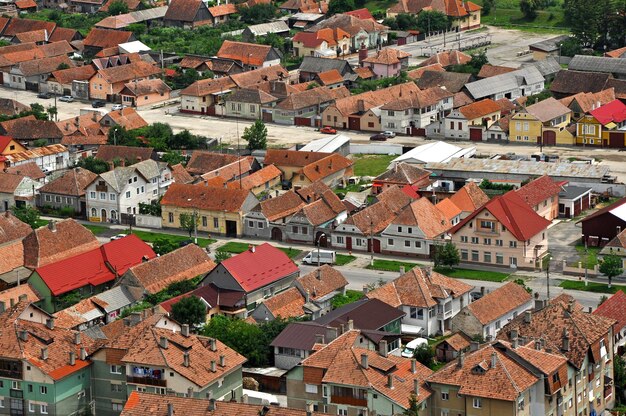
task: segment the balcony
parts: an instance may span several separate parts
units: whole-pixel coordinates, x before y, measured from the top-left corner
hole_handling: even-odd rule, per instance
[[[150,377],[139,377],[127,376],[127,382],[129,383],[136,384],[140,384],[161,387],[167,387],[167,381],[165,380],[157,379]]]
[[[362,399],[356,398],[352,396],[347,396],[331,395],[331,403],[361,407],[367,407],[367,399]]]
[[[452,317],[452,310],[447,310],[449,311],[439,312],[437,314],[437,319],[442,320],[444,320]]]

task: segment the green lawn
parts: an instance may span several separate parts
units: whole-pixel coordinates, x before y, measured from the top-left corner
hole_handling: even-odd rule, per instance
[[[460,268],[449,268],[439,267],[434,270],[449,277],[466,279],[473,280],[478,280],[498,282],[502,282],[508,278],[509,274],[505,273],[489,271],[477,270],[466,269]]]
[[[339,266],[343,266],[350,263],[356,259],[356,257],[351,255],[336,254],[336,260],[335,265]]]
[[[44,226],[48,225],[49,221],[50,220],[38,219],[35,224],[35,229]]]
[[[374,270],[400,272],[400,267],[404,267],[405,272],[410,270],[417,266],[421,266],[420,264],[390,260],[385,260],[375,259],[373,265],[369,265],[365,268]]]
[[[99,235],[109,230],[111,228],[99,225],[85,224],[85,228],[89,229],[94,235]]]
[[[353,155],[354,165],[353,167],[355,176],[371,176],[375,177],[386,171],[391,161],[397,157],[396,155],[382,155],[360,154]]]
[[[579,290],[597,293],[604,293],[611,294],[615,293],[619,290],[626,292],[626,286],[612,285],[610,289],[607,284],[591,282],[588,282],[586,287],[584,281],[580,281],[564,280],[559,286],[565,289]]]
[[[577,244],[575,247],[577,252],[579,256],[579,260],[581,263],[581,267],[585,267],[585,263],[587,267],[591,269],[598,264],[598,254],[601,248],[595,247],[588,247],[586,256],[585,254],[585,246],[582,244]],[[571,265],[577,267],[578,265],[576,261]]]
[[[142,240],[149,243],[153,243],[156,239],[161,238],[165,238],[177,243],[184,241],[191,239],[187,236],[167,234],[163,233],[159,233],[149,232],[137,230],[133,230],[132,233],[136,235]],[[210,244],[211,244],[217,241],[213,239],[202,238],[198,238],[198,245],[201,247],[205,247]],[[192,236],[191,240],[193,240]]]
[[[239,254],[249,249],[249,243],[233,242],[228,242],[217,248],[217,251],[221,251],[230,253],[235,254]],[[303,251],[296,249],[291,248],[287,248],[277,247],[286,254],[287,254],[289,258],[293,258],[299,255]]]
[[[278,249],[282,251],[291,259],[295,258],[297,256],[301,253],[302,253],[302,250],[297,249],[289,248],[278,247]]]
[[[519,7],[519,0],[496,0],[495,8],[491,10],[491,14],[481,16],[481,23],[488,25],[492,25],[502,27],[541,33],[564,33],[569,32],[569,28],[565,25],[562,0],[557,0],[556,4],[544,10],[538,10],[536,19],[531,20],[525,19]],[[475,0],[475,3],[482,5],[483,0]]]

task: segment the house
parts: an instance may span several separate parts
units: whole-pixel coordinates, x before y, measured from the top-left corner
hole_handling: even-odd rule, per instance
[[[219,289],[236,290],[244,300],[242,308],[236,312],[238,316],[245,317],[261,303],[279,293],[289,288],[299,274],[299,269],[285,253],[267,243],[263,243],[257,247],[253,246],[248,250],[223,261],[206,275],[199,285],[204,286],[212,286]],[[229,313],[236,313],[232,309]]]
[[[335,69],[339,72],[346,82],[350,83],[356,81],[358,76],[355,71],[351,66],[348,61],[341,59],[328,59],[321,57],[307,55],[303,57],[303,59],[299,69],[299,78],[301,82],[306,82],[311,81],[317,78],[319,74]]]
[[[262,36],[266,36],[269,34],[274,34],[278,36],[285,37],[289,36],[289,27],[285,20],[281,20],[273,22],[265,23],[247,26],[242,33],[242,37],[244,41],[249,42],[253,42],[257,37]]]
[[[181,163],[170,166],[172,171],[172,175],[174,182],[179,183],[187,184],[193,182],[193,178]]]
[[[407,69],[409,65],[409,60],[410,54],[400,50],[392,48],[387,48],[377,51],[375,55],[366,57],[359,62],[362,67],[370,67],[375,76],[379,78],[397,76],[402,71]]]
[[[406,163],[401,162],[396,164],[390,169],[374,178],[372,185],[372,194],[379,194],[391,187],[395,185],[401,187],[408,185],[416,189],[428,186],[430,183],[430,172],[422,169],[419,167]]]
[[[227,184],[227,188],[238,189],[243,189],[250,190],[254,195],[267,194],[281,183],[281,179],[282,173],[279,169],[272,165],[269,165],[253,173],[244,177],[240,177],[239,181],[232,181]]]
[[[386,103],[380,107],[380,113],[381,127],[398,133],[414,135],[425,135],[425,128],[440,119],[443,115],[452,110],[453,106],[452,93],[440,87],[430,88],[416,91],[412,89],[408,91],[408,93]]]
[[[613,327],[613,331],[614,341],[613,339],[614,354],[622,355],[626,341],[626,314],[626,292],[618,291],[599,305],[593,312],[593,315],[601,316],[616,321]],[[620,253],[623,251],[624,246],[620,241],[619,246]],[[624,231],[615,239],[624,239]],[[613,240],[603,249],[603,251],[612,246]]]
[[[168,388],[173,396],[184,396],[201,399],[206,403],[210,403],[207,399],[240,401],[242,397],[242,364],[246,361],[244,357],[214,338],[203,337],[190,333],[188,325],[181,325],[171,320],[169,316],[158,313],[145,313],[143,318],[140,313],[115,321],[98,329],[105,337],[100,340],[99,349],[90,355],[93,366],[93,378],[100,381],[101,388],[94,392],[96,404],[101,408],[114,410],[113,414],[118,414],[133,392],[145,390],[160,394]]]
[[[420,268],[416,267],[397,278],[365,294],[367,298],[380,300],[404,312],[401,328],[402,334],[418,337],[432,337],[438,334],[444,334],[450,330],[451,319],[466,305],[470,302],[469,294],[473,287],[458,280],[444,276],[427,268]]]
[[[114,110],[107,113],[101,118],[99,122],[101,126],[105,128],[118,126],[123,127],[127,130],[132,130],[147,126],[148,124],[138,113],[133,107],[125,107],[120,110]],[[116,127],[112,131],[117,132]]]
[[[270,46],[257,44],[225,40],[217,53],[217,58],[230,59],[239,62],[250,70],[272,66],[279,65],[282,55],[278,50]]]
[[[443,121],[441,130],[445,138],[469,139],[473,141],[482,141],[483,137],[483,129],[488,128],[499,120],[501,115],[501,107],[493,99],[488,98],[463,106],[451,112]]]
[[[98,159],[110,162],[114,161],[116,159],[125,160],[127,165],[131,165],[135,163],[151,159],[157,160],[157,155],[153,148],[149,147],[138,147],[114,145],[105,144],[99,147],[96,155]]]
[[[524,312],[534,307],[534,301],[532,295],[526,291],[524,287],[514,282],[510,282],[487,294],[474,302],[468,304],[461,309],[451,320],[451,330],[454,331],[460,330],[471,336],[480,336],[481,339],[490,340],[494,339],[503,326]]]
[[[518,338],[539,340],[540,344],[565,357],[568,364],[567,374],[558,375],[560,383],[564,385],[566,376],[568,381],[567,392],[563,391],[563,403],[568,403],[569,408],[576,401],[576,411],[601,414],[605,408],[612,408],[615,399],[613,383],[613,328],[615,320],[584,312],[577,307],[573,298],[569,297],[569,302],[565,299],[554,299],[541,309],[534,311],[527,311],[502,328],[498,336],[501,340],[512,340]],[[582,401],[583,394],[587,399]]]
[[[148,80],[154,79],[161,71],[158,67],[150,63],[142,61],[136,61],[128,64],[100,69],[89,79],[89,97],[92,99],[99,99],[114,102],[118,102],[122,99],[121,94],[128,84],[133,84]],[[154,87],[153,83],[149,83],[143,82],[142,88],[149,86]],[[166,89],[161,86],[164,94]],[[133,86],[133,89],[140,88],[137,86]],[[130,103],[127,100],[126,104]]]
[[[289,370],[296,366],[304,359],[308,357],[315,352],[315,345],[329,343],[338,336],[338,329],[324,326],[313,321],[295,321],[288,324],[278,336],[274,339],[270,345],[274,350],[274,359],[276,367],[286,370]],[[364,331],[364,336],[369,333]]]
[[[559,194],[563,189],[562,184],[553,180],[549,176],[545,175],[531,181],[515,191],[537,214],[550,221],[554,220],[558,217],[559,207]]]
[[[319,87],[299,92],[294,92],[275,106],[273,110],[273,121],[278,124],[297,125],[306,124],[305,119],[309,119],[308,125],[320,125],[320,116],[324,109],[339,99],[351,96],[349,90],[343,86],[343,79],[339,74],[337,70],[333,70],[338,77],[333,79],[336,85],[341,84],[336,88],[324,87]],[[318,75],[323,76],[326,72]],[[329,85],[333,85],[330,81]]]
[[[121,0],[128,8],[129,11],[142,10],[145,6],[138,0]],[[109,7],[113,4],[115,0],[107,0],[100,10],[102,12],[107,12],[109,11]]]
[[[131,290],[124,286],[118,286],[82,300],[76,304],[65,309],[60,310],[54,314],[55,323],[58,327],[80,331],[84,331],[92,327],[107,324],[119,318],[123,310],[133,305],[142,299],[142,293],[136,290]]]
[[[561,99],[581,92],[590,93],[597,93],[607,88],[608,81],[612,78],[610,74],[595,72],[588,72],[568,70],[561,70],[556,75],[549,89],[552,93],[555,99]]]
[[[431,370],[412,359],[387,354],[385,350],[385,340],[375,342],[368,338],[364,332],[350,329],[325,345],[320,345],[316,351],[287,373],[287,396],[288,406],[303,409],[310,403],[319,408],[323,406],[332,414],[359,414],[364,408],[379,415],[390,416],[409,409],[409,398],[415,396],[419,416],[427,414],[426,402],[432,394],[423,380],[432,374]]]
[[[509,125],[509,141],[530,141],[539,143],[541,145],[549,145],[574,144],[574,137],[566,127],[571,123],[571,110],[554,98],[551,97],[526,107],[525,111],[520,111],[512,115]]]
[[[337,57],[350,53],[351,35],[340,28],[326,28],[315,31],[309,31],[299,32],[294,35],[293,40],[294,56],[303,57],[310,56],[326,58],[331,57]]]
[[[409,0],[401,0],[386,11],[387,17],[394,17],[402,13],[418,15],[422,10],[435,11],[445,14],[448,18],[452,28],[458,31],[472,29],[480,26],[481,12],[481,7],[470,1],[455,0],[444,2],[429,0],[425,1]]]
[[[332,68],[332,70],[320,73],[316,78],[315,82],[319,82],[321,86],[329,87],[327,89],[335,89],[339,88],[344,85],[344,80],[338,70]]]
[[[536,213],[516,192],[510,190],[507,194],[495,197],[473,212],[450,230],[451,240],[459,249],[462,263],[471,263],[494,264],[503,268],[507,263],[510,268],[534,268],[547,254],[548,245],[547,234],[547,228],[551,223]]]
[[[432,391],[430,407],[437,414],[445,414],[454,409],[471,409],[473,414],[483,412],[487,409],[504,416],[539,414],[566,414],[561,399],[567,388],[568,367],[567,360],[558,351],[535,346],[533,340],[521,342],[517,338],[509,343],[504,341],[488,344],[481,347],[474,343],[467,354],[462,354],[426,379]]]
[[[134,34],[129,31],[113,30],[97,28],[92,28],[83,42],[84,49],[83,53],[93,57],[104,49],[111,48],[116,48],[120,44],[136,40]]]
[[[275,149],[269,149],[266,153],[264,161],[264,165],[275,165],[283,174],[283,179],[291,182],[295,185],[297,183],[302,187],[323,178],[326,185],[331,186],[339,179],[350,176],[349,172],[345,172],[347,168],[351,168],[351,163],[340,155],[331,153],[313,152],[302,152],[289,150]],[[328,179],[332,183],[326,183]],[[314,181],[313,177],[318,177]],[[306,183],[307,179],[311,182]]]
[[[6,71],[4,76],[5,82],[4,84],[10,88],[24,90],[45,91],[46,85],[46,81],[51,73],[59,68],[60,65],[66,65],[71,68],[74,64],[67,55],[59,55],[61,56],[41,57],[40,59],[23,61],[10,66],[9,71]]]
[[[239,189],[211,188],[207,186],[175,183],[171,185],[161,200],[162,212],[162,222],[164,227],[181,228],[181,214],[194,215],[197,219],[197,230],[229,237],[242,236],[244,216],[258,204],[257,198],[248,190]]]
[[[81,337],[80,333],[54,326],[53,317],[30,302],[22,301],[0,312],[0,329],[3,333],[3,347],[0,353],[0,359],[8,367],[3,373],[0,380],[3,384],[21,392],[23,398],[5,401],[5,413],[24,413],[25,407],[39,414],[70,414],[73,410],[88,407],[92,399],[91,378],[91,363],[87,358],[95,349],[95,342],[87,337]],[[67,391],[77,392],[70,395]]]
[[[626,58],[619,58],[596,56],[575,55],[568,64],[568,69],[579,71],[601,73],[607,73],[616,79],[626,79]]]
[[[30,110],[30,107],[15,100],[6,98],[0,98],[0,114],[7,116],[14,116],[18,115],[22,112]],[[0,149],[2,146],[0,143]]]
[[[418,68],[407,71],[407,76],[411,79],[417,81],[421,78],[424,73],[428,71],[441,72],[446,72],[445,68],[439,63],[432,64],[418,67]]]
[[[347,14],[336,14],[308,29],[310,31],[316,31],[320,29],[329,28],[334,30],[341,29],[350,35],[350,50],[353,54],[363,45],[368,49],[380,46],[386,44],[388,39],[387,27],[370,19],[361,19],[355,16]]]
[[[143,10],[135,10],[128,13],[113,16],[109,16],[96,23],[95,27],[99,28],[120,30],[125,29],[134,24],[144,24],[149,28],[162,24],[163,20],[168,8],[167,6],[159,6]],[[138,41],[133,41],[120,44],[118,48],[120,52],[130,52],[126,49],[131,45],[146,48],[148,47]],[[139,5],[143,5],[137,0],[123,0],[132,3],[132,6]],[[113,2],[110,0],[105,6]]]
[[[606,52],[604,54],[605,57],[618,58],[622,58],[626,57],[626,47],[622,48],[621,48]]]
[[[299,318],[307,315],[307,311],[304,304],[308,303],[306,297],[296,287],[291,287],[273,296],[261,303],[252,311],[250,316],[258,322],[265,322],[276,319],[282,319]]]
[[[576,144],[581,145],[590,145],[613,148],[623,148],[626,144],[626,132],[624,128],[626,125],[626,104],[617,99],[592,110],[587,114],[583,115],[576,123]]]
[[[489,201],[489,198],[481,188],[473,182],[467,182],[462,188],[457,191],[447,199],[451,202],[460,210],[460,219],[463,219],[471,214]]]
[[[559,202],[559,217],[572,218],[576,217],[591,207],[591,196],[592,188],[568,185],[563,187],[558,196]]]
[[[229,76],[215,79],[205,79],[197,81],[185,88],[180,92],[181,98],[181,112],[189,113],[215,115],[216,109],[223,105],[223,96],[231,91],[236,85]]]
[[[224,23],[230,20],[231,16],[237,14],[237,8],[236,4],[232,3],[222,4],[208,8],[212,20],[213,26]]]
[[[109,242],[99,247],[77,255],[36,268],[28,279],[29,284],[41,295],[40,307],[51,313],[66,307],[63,295],[73,292],[82,296],[101,292],[111,286],[118,277],[124,274],[129,267],[156,256],[152,248],[134,235],[129,235],[121,239]]]
[[[36,189],[40,188],[42,185],[28,177],[22,175],[0,172],[0,212],[4,212],[8,211],[13,207],[20,207],[29,206],[34,207],[36,202]]]
[[[89,183],[85,190],[86,209],[89,221],[101,222],[114,221],[120,221],[123,215],[133,215],[139,213],[139,204],[143,203],[148,204],[159,199],[165,192],[172,181],[171,170],[166,163],[148,159],[130,166],[121,166],[99,175]]]
[[[166,13],[164,17],[164,26],[171,26],[182,27],[188,29],[204,25],[212,25],[213,21],[212,17],[208,9],[207,4],[200,0],[172,0],[169,5]]]
[[[626,197],[619,200],[599,210],[592,213],[581,220],[577,222],[581,223],[582,231],[582,243],[592,247],[602,247],[617,236],[622,230],[626,229],[626,213],[623,206],[626,202]]]
[[[560,99],[560,103],[568,107],[572,112],[572,120],[576,121],[586,114],[593,110],[611,102],[616,98],[614,88],[609,88],[595,93],[591,92],[588,93],[582,92]]]
[[[230,164],[238,161],[241,157],[234,155],[203,151],[197,150],[193,150],[191,157],[186,166],[186,170],[193,176],[199,176],[209,172],[211,172]]]
[[[163,255],[133,266],[129,268],[116,284],[123,287],[137,288],[141,290],[143,294],[155,294],[167,288],[170,284],[193,279],[201,275],[208,273],[216,267],[215,263],[213,262],[205,251],[195,244],[190,244]]]
[[[529,45],[529,50],[532,52],[533,60],[538,61],[544,60],[549,56],[558,57],[560,60],[561,54],[561,45],[572,38],[568,35],[561,35],[548,39],[533,43]]]
[[[432,70],[426,70],[425,69],[416,83],[420,89],[424,89],[436,87],[445,87],[446,90],[456,95],[464,89],[464,85],[474,80],[473,76],[470,74]],[[440,65],[438,64],[434,64],[424,68],[429,68],[435,65]]]
[[[41,120],[37,120],[33,115],[0,122],[0,130],[3,134],[12,138],[21,144],[31,145],[38,140],[47,140],[47,144],[57,146],[44,146],[46,149],[36,153],[36,149],[28,150],[4,156],[11,157],[16,162],[24,158],[31,159],[38,156],[35,155],[48,153],[52,152],[57,153],[65,149],[64,146],[57,145],[64,135],[53,121]]]
[[[32,228],[27,224],[22,222],[8,211],[4,211],[0,216],[0,255],[3,260],[0,264],[0,288],[5,289],[18,281],[21,273],[24,277],[28,275],[28,270],[24,268],[24,249],[22,240],[32,232]]]
[[[171,89],[163,80],[156,78],[158,79],[145,79],[138,81],[127,82],[124,86],[120,93],[122,104],[134,107],[151,105],[169,100]]]
[[[551,56],[550,56],[545,59],[538,61],[522,64],[522,66],[532,66],[536,67],[546,80],[546,82],[552,82],[554,79],[557,73],[559,73],[562,69],[557,59]]]
[[[259,89],[250,88],[248,89],[238,89],[227,96],[224,100],[224,109],[226,117],[231,117],[257,120],[265,120],[272,115],[273,108],[280,99]]]
[[[446,363],[456,359],[461,354],[466,354],[470,351],[471,343],[474,342],[473,339],[462,331],[458,331],[446,338],[435,346],[435,354],[438,361]]]
[[[453,50],[448,50],[439,52],[425,60],[420,63],[418,67],[424,68],[433,65],[439,65],[444,68],[452,66],[468,64],[471,60],[471,56],[456,49],[451,49]],[[434,70],[438,70],[435,67]]]
[[[517,70],[492,77],[468,83],[464,86],[474,100],[479,100],[485,98],[490,98],[494,100],[505,98],[512,100],[520,97],[533,95],[543,91],[545,80],[537,68],[528,66]]]
[[[288,0],[280,5],[280,10],[288,13],[303,14],[323,14],[327,13],[328,9],[328,2],[324,0]]]
[[[85,83],[91,79],[96,72],[96,69],[91,65],[84,65],[81,66],[53,71],[50,75],[47,81],[48,91],[60,95],[70,95],[75,98],[84,99],[89,99],[88,90],[85,92]]]
[[[331,135],[324,138],[312,140],[299,150],[303,152],[337,153],[347,157],[350,153],[350,139],[347,135],[338,134],[336,135]]]
[[[39,196],[37,202],[37,206],[69,210],[81,216],[85,216],[87,212],[86,207],[85,191],[88,185],[96,179],[97,175],[91,171],[78,167],[67,171],[57,178],[52,180],[39,189]]]
[[[251,156],[237,158],[235,162],[229,163],[216,169],[201,175],[200,179],[204,182],[205,186],[214,187],[227,187],[227,184],[234,181],[239,181],[248,176],[259,169],[259,165],[255,158]]]
[[[299,30],[304,30],[309,29],[313,26],[325,19],[325,14],[317,12],[306,13],[302,13],[298,12],[293,14],[289,16],[287,21],[290,29]]]
[[[496,66],[489,64],[484,64],[481,68],[477,75],[476,74],[477,78],[482,79],[491,77],[505,73],[515,71],[515,68],[508,67],[502,66]]]

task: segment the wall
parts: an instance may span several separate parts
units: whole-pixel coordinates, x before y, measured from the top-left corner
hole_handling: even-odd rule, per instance
[[[162,218],[149,215],[136,214],[135,217],[135,225],[139,227],[153,228],[158,229],[162,228]]]
[[[350,143],[349,152],[351,154],[378,154],[397,155],[401,155],[403,150],[402,145],[388,143],[382,144],[362,144]]]
[[[537,138],[542,136],[542,123],[532,115],[528,113],[517,113],[511,118],[509,125],[509,140],[515,142],[525,142],[533,144],[537,143]]]
[[[360,129],[364,131],[379,132],[383,130],[381,124],[380,117],[371,110],[366,111],[360,118]]]
[[[45,206],[52,207],[56,209],[68,207],[72,208],[75,212],[80,213],[81,204],[80,203],[81,199],[73,196],[67,196],[55,194],[47,193],[40,193],[37,199],[37,205],[40,207]]]

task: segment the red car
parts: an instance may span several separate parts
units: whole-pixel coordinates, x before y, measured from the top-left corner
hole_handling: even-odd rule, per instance
[[[336,129],[333,128],[329,126],[326,126],[320,129],[321,134],[322,133],[327,134],[335,134],[337,133]]]

